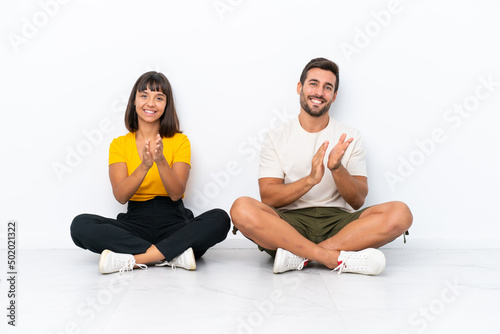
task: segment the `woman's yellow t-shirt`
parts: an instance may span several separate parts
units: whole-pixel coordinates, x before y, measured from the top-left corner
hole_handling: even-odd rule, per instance
[[[120,162],[126,162],[129,176],[142,162],[141,158],[138,152],[135,137],[135,133],[129,133],[125,135],[115,138],[110,145],[109,154],[109,165]],[[184,162],[190,165],[190,159],[191,153],[189,140],[186,135],[177,132],[173,137],[167,138],[163,138],[163,153],[171,168],[174,162]],[[137,201],[145,201],[153,198],[157,196],[168,196],[168,195],[162,183],[156,163],[155,162],[146,175],[142,183],[137,191],[130,200]]]

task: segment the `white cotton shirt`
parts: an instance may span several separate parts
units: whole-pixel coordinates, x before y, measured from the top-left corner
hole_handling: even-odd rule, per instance
[[[280,208],[284,211],[312,207],[339,207],[352,211],[352,209],[340,195],[337,189],[331,173],[326,166],[329,154],[343,133],[347,134],[346,139],[355,138],[349,146],[341,161],[343,165],[351,175],[367,177],[365,157],[366,153],[362,143],[359,131],[330,117],[327,127],[318,133],[309,133],[303,129],[297,117],[286,124],[269,131],[263,141],[260,158],[259,178],[278,178],[283,179],[285,184],[292,183],[310,174],[313,157],[324,142],[329,140],[329,145],[326,152],[324,161],[325,167],[325,173],[321,181],[295,202]]]

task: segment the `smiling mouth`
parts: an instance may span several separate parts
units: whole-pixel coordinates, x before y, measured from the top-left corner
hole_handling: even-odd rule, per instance
[[[309,98],[309,99],[313,104],[314,105],[319,106],[323,104],[324,104],[325,101],[322,99],[315,98],[313,97],[314,98]]]
[[[155,114],[156,112],[157,111],[149,110],[144,110],[145,113],[151,115]]]

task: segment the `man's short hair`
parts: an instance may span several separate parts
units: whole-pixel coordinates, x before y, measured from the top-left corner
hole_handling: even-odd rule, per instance
[[[310,61],[305,67],[302,72],[300,78],[300,82],[303,86],[307,77],[307,73],[310,69],[315,68],[319,68],[323,70],[331,71],[336,77],[335,87],[334,92],[337,92],[339,84],[339,68],[334,62],[329,60],[325,58],[315,58]]]

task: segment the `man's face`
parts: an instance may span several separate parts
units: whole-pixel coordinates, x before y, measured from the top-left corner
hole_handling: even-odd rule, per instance
[[[319,68],[312,68],[307,72],[307,76],[303,85],[299,82],[297,87],[297,91],[300,96],[300,104],[302,109],[311,116],[316,117],[320,117],[326,113],[327,113],[336,96],[334,92],[336,77],[331,71],[323,70]]]

